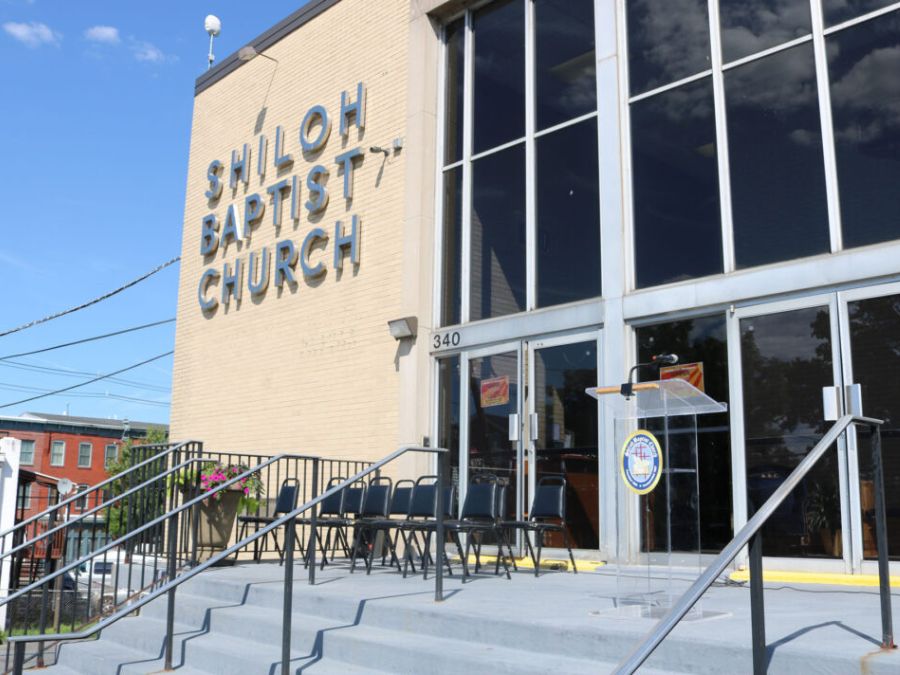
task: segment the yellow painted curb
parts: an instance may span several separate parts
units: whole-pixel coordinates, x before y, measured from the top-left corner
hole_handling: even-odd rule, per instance
[[[879,587],[879,579],[877,575],[867,574],[856,575],[836,573],[790,572],[791,571],[764,570],[763,575],[764,582],[850,586],[855,587]],[[731,573],[729,577],[732,581],[743,582],[749,581],[749,570],[740,570]],[[890,579],[891,587],[897,587],[900,583],[900,576],[893,575]]]
[[[540,569],[554,570],[559,571],[570,571],[571,563],[568,559],[550,559],[542,558],[540,564]],[[576,560],[576,564],[579,571],[595,571],[606,565],[606,562],[593,560]],[[515,559],[517,567],[525,569],[534,569],[534,565],[529,555],[524,557]],[[482,567],[495,564],[497,557],[492,555],[482,555],[480,558]],[[474,555],[470,555],[467,560],[467,564],[474,566],[476,559]],[[460,559],[458,555],[451,558],[451,563],[459,563]]]

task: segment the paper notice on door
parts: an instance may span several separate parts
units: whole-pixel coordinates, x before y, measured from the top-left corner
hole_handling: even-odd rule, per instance
[[[509,376],[495,377],[497,378],[486,379],[481,381],[480,389],[481,407],[484,408],[508,404],[509,400]]]

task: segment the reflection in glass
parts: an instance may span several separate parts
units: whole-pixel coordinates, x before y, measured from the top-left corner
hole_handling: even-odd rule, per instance
[[[853,247],[900,238],[900,98],[900,12],[892,13],[848,28],[827,37],[833,118],[844,246]]]
[[[443,228],[442,251],[441,302],[441,326],[458,324],[461,320],[461,265],[462,243],[462,167],[458,167],[443,172]]]
[[[546,128],[596,109],[596,69],[595,64],[593,0],[535,0],[535,53],[536,117],[538,130]]]
[[[526,276],[525,263],[525,156],[524,143],[484,157],[473,162],[473,200],[471,230],[471,286],[470,321],[524,311],[526,298],[525,291]]]
[[[438,430],[437,447],[447,448],[449,452],[441,456],[440,461],[444,462],[445,475],[452,484],[458,486],[459,482],[460,436],[460,359],[458,355],[447,358],[438,359]]]
[[[808,256],[830,251],[830,242],[820,121],[812,43],[806,43],[735,68],[724,73],[731,174],[735,259],[739,268]]]
[[[537,304],[541,307],[600,296],[600,235],[598,159],[596,119],[590,119],[536,139],[537,167]]]
[[[729,401],[726,323],[724,314],[637,328],[635,332],[638,349],[638,362],[648,362],[652,356],[661,353],[676,353],[681,364],[701,363],[703,375],[699,383],[692,382],[716,401]],[[697,445],[699,472],[700,546],[703,553],[717,553],[732,539],[731,455],[729,413],[697,415]],[[672,503],[678,506],[678,512],[672,512],[672,550],[693,551],[696,545],[696,504],[690,503],[694,490],[694,474],[670,474],[670,483],[674,493],[689,495],[688,499],[673,498]],[[666,550],[666,481],[661,481],[657,488],[643,499],[644,505],[650,512],[651,538],[647,541],[647,532],[643,533],[643,550]],[[682,465],[693,466],[693,457],[679,458]],[[657,376],[647,373],[644,379],[653,379]],[[674,417],[669,423],[679,424]],[[672,453],[678,444],[673,443]]]
[[[834,385],[829,311],[827,307],[815,307],[740,320],[748,507],[750,517],[765,502],[824,434],[830,424],[823,420],[822,387]],[[826,453],[806,477],[774,513],[763,530],[763,547],[765,556],[842,557],[841,513],[837,473],[837,453],[833,449]]]
[[[723,58],[726,63],[764,50],[810,34],[811,25],[809,0],[719,0],[719,5],[722,39]]]
[[[855,18],[871,11],[893,4],[897,0],[822,0],[822,2],[826,26],[831,26],[844,21]]]
[[[446,29],[447,70],[445,100],[446,107],[444,163],[449,164],[461,159],[463,151],[463,132],[464,116],[463,112],[464,90],[464,22],[462,18],[449,24]]]
[[[626,6],[630,95],[635,95],[704,71],[711,67],[710,60],[709,26],[706,0],[627,0]]]
[[[474,154],[504,143],[524,136],[525,125],[524,5],[523,0],[509,0],[502,2],[494,2],[475,12],[473,17],[474,45]]]
[[[538,420],[538,436],[535,441],[536,483],[546,476],[563,476],[567,482],[566,511],[569,537],[574,548],[597,548],[599,544],[598,428],[597,413],[597,402],[584,394],[585,389],[597,384],[597,362],[596,341],[535,349],[534,382]],[[563,547],[563,538],[560,533],[546,533],[544,546]]]
[[[705,78],[631,104],[632,160],[636,281],[639,288],[723,272],[716,140],[711,78]]]
[[[853,382],[861,384],[864,415],[884,420],[881,432],[889,552],[892,560],[900,560],[900,294],[848,303]],[[864,428],[857,427],[860,484],[863,536],[863,556],[868,559],[876,558],[873,467],[871,451],[871,438]]]
[[[518,414],[518,358],[515,352],[470,359],[469,397],[468,460],[469,481],[479,474],[487,473],[497,477],[506,487],[504,505],[507,517],[516,517],[516,494],[518,477],[517,464],[517,448],[515,442],[509,440],[509,415]]]

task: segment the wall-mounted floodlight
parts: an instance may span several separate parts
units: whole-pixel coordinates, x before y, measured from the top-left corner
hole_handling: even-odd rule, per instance
[[[388,321],[388,325],[391,336],[398,340],[408,338],[415,337],[417,333],[417,319],[414,315],[397,319]]]
[[[389,150],[380,146],[370,146],[369,151],[373,154],[382,154],[382,153],[386,156],[388,156],[390,152]]]
[[[259,56],[261,56],[278,64],[278,60],[260,52],[252,45],[248,45],[239,49],[238,54],[238,59],[243,62],[247,62]]]
[[[214,15],[207,15],[204,22],[204,26],[206,31],[210,37],[208,59],[208,69],[210,69],[215,59],[213,52],[213,44],[214,38],[220,34],[221,30],[221,22],[219,18]]]

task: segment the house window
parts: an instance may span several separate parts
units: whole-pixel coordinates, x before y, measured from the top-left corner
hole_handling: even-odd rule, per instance
[[[34,465],[34,456],[35,440],[21,440],[20,461],[20,465]]]
[[[91,466],[92,444],[85,442],[79,443],[78,458],[78,467],[84,468],[88,468]]]
[[[104,457],[104,467],[107,468],[118,460],[118,446],[115,444],[109,444],[105,446]]]
[[[21,486],[18,494],[17,509],[21,511],[29,510],[31,507],[32,487],[33,483],[28,483],[22,486]]]
[[[50,456],[50,466],[64,466],[65,460],[65,442],[60,440],[52,441]]]
[[[84,495],[75,501],[75,510],[85,511],[88,507],[88,495]],[[77,488],[77,492],[79,493],[83,492],[89,488],[89,484],[80,484]]]

